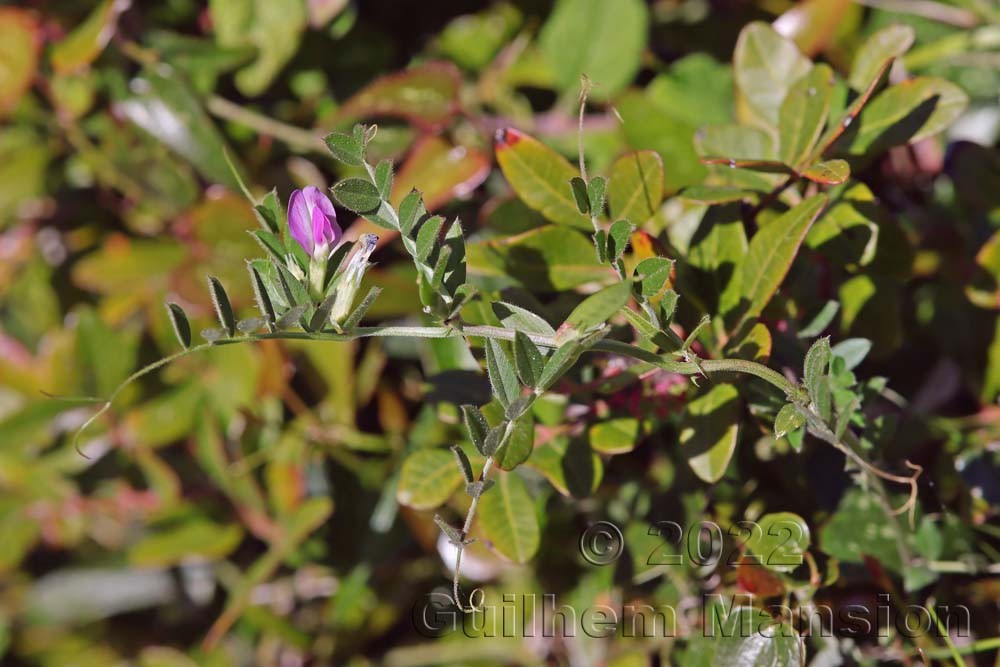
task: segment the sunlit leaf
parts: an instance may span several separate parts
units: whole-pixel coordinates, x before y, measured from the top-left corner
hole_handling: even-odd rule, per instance
[[[913,43],[915,36],[913,28],[906,25],[892,24],[872,34],[857,51],[851,66],[848,82],[853,89],[860,91],[864,90],[877,75],[879,70],[887,60],[897,58],[905,53]]]
[[[592,227],[589,219],[579,212],[569,185],[572,178],[579,175],[567,160],[537,140],[515,129],[509,128],[498,132],[495,143],[496,157],[505,177],[519,197],[554,223],[586,229]]]
[[[516,473],[503,473],[498,475],[496,485],[483,496],[480,504],[478,524],[484,538],[493,549],[508,559],[517,563],[524,563],[531,559],[538,549],[540,541],[540,531],[534,505],[524,483]]]
[[[462,475],[456,466],[454,456],[446,449],[435,448],[419,450],[409,455],[403,462],[396,494],[397,499],[401,504],[417,509],[432,509],[441,505],[457,490],[462,482]]]
[[[664,195],[664,171],[662,158],[656,152],[646,150],[624,155],[615,161],[611,166],[608,188],[609,207],[613,218],[621,218],[626,219],[638,225],[652,216],[658,209]]]
[[[459,71],[450,63],[432,62],[379,78],[345,101],[338,111],[335,119],[337,123],[349,124],[358,120],[382,117],[394,117],[401,118],[425,127],[439,126],[447,122],[459,109],[459,93],[461,78]]]
[[[952,123],[965,109],[968,103],[968,97],[962,89],[947,80],[928,77],[918,77],[890,87],[873,98],[860,114],[856,128],[844,134],[841,140],[847,152],[853,156],[866,153],[877,154],[893,146],[915,142],[939,133]]]
[[[813,67],[808,74],[797,81],[789,90],[779,110],[779,132],[780,156],[782,161],[795,167],[800,166],[805,158],[809,155],[824,129],[830,107],[834,81],[833,69],[824,64],[820,64]]]
[[[585,75],[599,85],[591,93],[596,97],[605,98],[617,92],[630,82],[639,68],[641,55],[646,44],[649,19],[647,6],[640,0],[620,0],[610,3],[599,0],[559,0],[549,18],[543,26],[539,37],[541,49],[554,70],[556,81],[561,90],[575,90],[580,84],[580,75]]]
[[[114,35],[119,14],[131,4],[124,0],[102,0],[91,12],[86,19],[68,35],[52,47],[51,56],[51,63],[56,72],[64,74],[75,72],[87,66],[97,58]]]
[[[790,88],[811,69],[811,63],[799,51],[795,44],[780,35],[768,24],[754,21],[742,29],[734,53],[734,71],[737,88],[754,116],[773,127],[779,127],[779,110]]]
[[[710,483],[718,481],[724,474],[734,453],[738,436],[741,410],[739,394],[732,384],[716,384],[703,394],[687,404],[686,413],[680,432],[680,443],[683,455],[699,478]]]
[[[0,8],[0,63],[4,63],[0,67],[0,115],[14,108],[30,86],[37,72],[38,64],[38,56],[41,40],[38,23],[33,13],[12,7]]]
[[[815,195],[761,228],[750,241],[747,254],[722,295],[720,309],[729,318],[744,320],[759,314],[767,304],[791,267],[801,243],[812,224],[820,214],[827,201],[826,195]]]

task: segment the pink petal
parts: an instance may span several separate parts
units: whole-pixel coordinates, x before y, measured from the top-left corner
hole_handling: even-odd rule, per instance
[[[329,246],[333,236],[333,232],[329,220],[319,207],[312,209],[312,231],[316,246],[325,244]]]
[[[293,238],[308,254],[312,254],[314,243],[308,204],[301,190],[294,190],[290,197],[288,207],[288,220],[289,230]]]
[[[303,194],[311,208],[319,208],[323,213],[329,217],[336,218],[334,207],[329,198],[318,188],[314,186],[308,186],[303,189]]]

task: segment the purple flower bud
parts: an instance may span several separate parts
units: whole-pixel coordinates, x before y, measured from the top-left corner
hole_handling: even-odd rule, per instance
[[[295,190],[290,197],[288,207],[288,221],[290,234],[311,257],[326,259],[338,244],[342,236],[342,231],[337,222],[334,207],[329,198],[314,186],[308,186],[301,190]]]

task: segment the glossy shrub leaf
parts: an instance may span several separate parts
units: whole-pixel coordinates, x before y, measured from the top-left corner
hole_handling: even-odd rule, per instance
[[[688,120],[675,110],[679,105],[654,99],[650,92],[645,93],[635,90],[628,90],[615,101],[615,107],[624,121],[623,131],[629,146],[634,149],[647,149],[657,151],[669,164],[671,168],[664,170],[665,188],[669,193],[686,186],[702,182],[708,171],[699,161],[692,139],[698,126]]]
[[[891,230],[891,222],[872,192],[865,184],[855,182],[834,193],[828,210],[809,231],[806,240],[807,245],[839,265],[850,268],[863,267],[872,264],[879,252],[880,238],[883,232]],[[882,253],[888,256],[891,245],[887,240],[882,244]]]
[[[233,309],[228,296],[220,281],[212,276],[208,276],[208,282],[209,290],[212,302],[218,319],[223,329],[227,332],[229,336],[234,336],[236,329],[236,324]]]
[[[843,359],[845,369],[850,371],[857,367],[866,358],[872,347],[872,341],[862,338],[849,338],[841,341],[831,347],[831,357],[838,357]]]
[[[489,493],[484,495],[480,504],[478,524],[483,537],[492,549],[507,559],[517,563],[525,563],[532,558],[537,551],[540,541],[540,530],[533,502],[524,483],[516,473],[505,473],[498,476],[495,488]]]
[[[433,210],[457,198],[464,197],[486,179],[490,172],[490,159],[487,153],[469,146],[455,145],[439,136],[428,136],[416,142],[394,178],[391,201],[397,204],[414,189],[419,190],[428,209]]]
[[[639,439],[641,427],[639,420],[633,417],[618,417],[596,423],[589,430],[588,436],[591,447],[594,451],[603,454],[619,454],[626,453],[634,449]]]
[[[176,337],[183,348],[190,347],[192,340],[190,324],[184,311],[177,303],[168,302],[166,305],[168,315]]]
[[[754,192],[748,189],[732,186],[696,186],[687,187],[679,195],[682,199],[696,203],[709,204],[709,205],[730,203],[750,199],[754,196]]]
[[[697,476],[706,482],[714,483],[723,476],[735,450],[738,436],[741,411],[738,391],[732,384],[716,384],[703,394],[688,403],[679,436],[682,453]]]
[[[333,503],[329,497],[313,497],[305,500],[283,520],[281,538],[272,541],[267,551],[248,568],[245,576],[231,592],[225,609],[207,634],[205,641],[207,646],[213,646],[239,617],[244,609],[250,604],[252,591],[270,579],[283,562],[298,550],[306,539],[324,523],[333,511]]]
[[[853,100],[836,121],[829,124],[827,130],[819,141],[817,147],[806,162],[812,163],[823,157],[845,134],[850,129],[852,133],[856,131],[856,122],[857,118],[888,75],[893,60],[888,60],[883,63],[865,89]],[[850,142],[849,137],[844,141],[845,145]]]
[[[640,58],[646,44],[649,19],[646,4],[640,0],[620,0],[614,3],[608,3],[601,0],[558,0],[552,13],[542,29],[539,38],[541,48],[552,68],[558,88],[565,91],[578,90],[581,75],[585,75],[598,84],[592,92],[595,97],[605,98],[619,91],[632,80],[640,65]]]
[[[794,628],[785,623],[774,623],[765,615],[760,615],[759,609],[746,606],[734,607],[717,613],[707,609],[706,614],[713,619],[713,639],[710,649],[712,665],[737,665],[751,667],[779,666],[786,667],[802,667],[802,641]]]
[[[376,186],[367,180],[359,178],[347,178],[337,183],[332,189],[335,199],[344,207],[358,214],[364,214],[376,211],[381,203],[381,196]]]
[[[830,326],[840,309],[840,303],[834,300],[828,300],[819,311],[798,333],[798,337],[807,339],[817,337]]]
[[[812,224],[822,211],[828,198],[824,195],[815,195],[761,228],[750,241],[746,255],[723,293],[720,305],[727,318],[742,320],[759,315],[770,300],[792,265],[801,243]]]
[[[825,185],[838,185],[846,182],[850,175],[850,166],[846,161],[839,159],[835,159],[819,162],[809,167],[802,172],[802,176],[811,181]]]
[[[780,438],[802,427],[805,423],[805,418],[794,404],[789,403],[784,405],[779,411],[775,419],[774,426],[774,433],[776,438]]]
[[[601,290],[589,296],[577,306],[573,310],[560,328],[560,332],[572,331],[578,334],[586,332],[603,324],[626,305],[631,295],[632,281],[624,280]]]
[[[727,287],[732,290],[734,277],[746,255],[748,243],[739,205],[727,204],[710,207],[701,220],[689,243],[687,262],[700,275],[704,275],[713,293],[709,297],[715,296],[716,301],[709,301],[706,305],[711,312],[719,312],[718,295],[722,295]]]
[[[403,462],[396,493],[396,498],[400,504],[419,510],[432,509],[444,504],[459,487],[464,479],[458,468],[453,454],[446,449],[434,448],[419,450],[408,455]]]
[[[771,24],[778,33],[793,41],[804,54],[812,57],[819,53],[829,45],[835,42],[840,34],[837,28],[847,22],[845,18],[857,11],[853,6],[851,0],[805,0],[792,5]]]
[[[843,141],[849,140],[848,154],[854,155],[879,153],[893,146],[915,142],[934,135],[945,129],[964,111],[968,104],[968,96],[961,88],[946,80],[929,77],[917,77],[888,88],[873,98],[865,107],[858,118],[856,131],[845,133]]]
[[[878,498],[860,488],[852,488],[845,493],[831,519],[824,524],[819,534],[819,539],[823,552],[847,563],[862,563],[868,558],[873,558],[889,571],[900,572],[902,566],[899,553],[899,537],[886,520],[886,514]]]
[[[495,396],[505,408],[512,404],[518,397],[520,393],[520,386],[514,365],[510,357],[500,342],[491,338],[486,340],[485,350],[488,375]]]
[[[32,12],[12,7],[0,8],[0,59],[3,63],[3,73],[0,77],[0,115],[14,108],[30,86],[37,72],[39,50],[42,41],[39,32],[40,28],[36,17]]]
[[[552,225],[548,225],[524,233],[500,239],[470,243],[467,248],[469,274],[481,280],[498,280],[505,284],[520,284],[538,292],[549,292],[567,290],[591,282],[606,282],[611,276],[607,268],[598,263],[591,240],[581,234]]]
[[[808,157],[824,129],[829,112],[834,84],[834,72],[827,64],[817,64],[790,88],[779,110],[779,134],[780,158],[785,163],[797,168]]]
[[[535,387],[540,379],[544,364],[544,360],[536,345],[522,331],[517,331],[513,342],[515,366],[518,376],[524,385],[530,387]]]
[[[848,82],[851,87],[858,91],[863,91],[876,76],[886,61],[900,57],[913,45],[915,34],[912,27],[900,24],[892,24],[872,34],[857,51],[851,66]]]
[[[774,139],[771,134],[760,128],[746,125],[723,124],[701,127],[693,139],[699,155],[706,157],[719,157],[738,161],[767,160],[775,160],[779,154]]]
[[[738,90],[755,116],[775,128],[779,126],[779,110],[790,88],[812,68],[811,63],[799,51],[795,44],[780,35],[768,23],[754,22],[743,28],[738,39],[734,54],[734,74]]]
[[[63,74],[73,73],[86,67],[97,58],[114,35],[118,16],[129,4],[114,0],[102,0],[90,13],[85,20],[76,27],[68,35],[53,46],[50,55],[52,65],[56,72]]]
[[[236,72],[235,85],[244,96],[253,97],[261,94],[269,87],[298,49],[307,21],[306,5],[296,0],[244,0],[235,2],[222,0],[215,0],[208,5],[218,45],[229,48],[252,48],[257,57]]]
[[[176,72],[166,74],[159,70],[145,70],[129,87],[133,94],[114,107],[134,124],[192,164],[207,180],[225,185],[234,191],[239,191],[239,185],[225,157],[227,150],[224,140],[193,93]]]
[[[591,450],[585,438],[556,437],[540,444],[535,449],[526,465],[542,474],[559,493],[567,497],[584,498],[591,496],[599,486],[604,470],[602,458]]]
[[[810,545],[810,530],[804,519],[796,514],[788,512],[767,513],[758,520],[760,531],[752,531],[751,537],[747,542],[747,549],[758,556],[762,565],[777,572],[790,573],[803,562],[803,555]]]
[[[401,118],[426,128],[437,127],[447,122],[459,109],[460,73],[454,65],[444,62],[431,62],[379,78],[348,99],[339,109],[335,121],[346,124],[361,119],[383,117]]]
[[[589,219],[580,213],[569,185],[570,181],[579,175],[566,159],[537,140],[515,129],[509,128],[498,132],[495,143],[495,153],[502,172],[518,196],[533,209],[537,210],[554,223],[586,229],[592,228]]]
[[[644,150],[624,155],[616,160],[611,166],[608,184],[608,202],[612,217],[625,219],[637,225],[646,221],[658,210],[665,194],[663,160],[656,151]]]
[[[128,551],[128,560],[133,566],[147,568],[176,566],[191,558],[200,558],[212,561],[222,560],[237,547],[243,538],[243,530],[236,524],[220,525],[206,519],[193,518],[178,525],[158,530],[133,544]]]

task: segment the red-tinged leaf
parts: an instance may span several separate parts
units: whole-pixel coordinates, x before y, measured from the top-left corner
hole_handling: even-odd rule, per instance
[[[773,28],[781,35],[793,41],[803,53],[812,56],[822,51],[834,39],[842,22],[848,15],[852,4],[851,0],[805,0],[796,4],[773,22]]]
[[[38,21],[32,12],[9,7],[0,9],[0,77],[0,116],[14,107],[20,100],[31,84],[37,72],[39,47],[41,43]]]
[[[585,229],[592,228],[589,219],[580,213],[573,197],[570,181],[580,174],[567,160],[550,148],[537,140],[515,129],[507,128],[497,132],[494,146],[498,163],[509,183],[520,198],[532,208],[540,212],[548,219],[555,223]]]
[[[965,109],[969,100],[968,95],[958,86],[946,80],[932,77],[918,77],[890,87],[880,93],[866,106],[859,117],[857,131],[837,146],[852,155],[877,154],[893,146],[916,142],[939,133],[949,126]]]
[[[488,155],[474,148],[453,145],[441,137],[431,136],[420,140],[416,143],[395,177],[390,201],[397,208],[405,196],[414,189],[420,190],[426,208],[431,211],[457,198],[467,195],[482,183],[489,174],[490,162]],[[364,219],[358,219],[348,230],[346,236],[350,240],[354,240],[366,233],[375,233],[379,238],[379,245],[384,244],[396,236],[397,232],[380,227]]]
[[[908,50],[915,40],[915,34],[912,27],[898,24],[892,24],[871,35],[857,51],[852,64],[848,82],[850,86],[856,90],[862,91],[867,88],[885,62],[901,56]]]
[[[850,177],[850,167],[846,161],[839,159],[835,159],[817,163],[802,172],[802,176],[807,179],[825,185],[837,185],[845,182]]]
[[[67,36],[53,46],[51,53],[51,63],[56,72],[60,74],[73,73],[86,67],[99,56],[114,34],[118,17],[131,3],[124,0],[103,0],[88,17]]]
[[[490,161],[488,155],[476,149],[462,146],[455,146],[440,137],[428,137],[417,142],[396,176],[390,200],[396,206],[414,187],[422,193],[425,205],[430,211],[454,199],[467,195],[484,181],[490,170]]]
[[[461,80],[460,72],[453,64],[444,62],[433,62],[382,77],[373,82],[345,102],[336,115],[334,122],[345,125],[357,120],[378,117],[391,117],[402,118],[416,125],[426,128],[435,128],[446,124],[460,108],[459,95]]]
[[[874,77],[862,93],[848,108],[837,122],[830,125],[818,143],[816,148],[806,162],[810,163],[820,159],[855,120],[883,80],[892,64],[893,59],[889,58],[878,68]]]
[[[767,569],[757,564],[752,560],[756,556],[746,555],[739,559],[737,569],[737,581],[741,589],[763,599],[780,595],[784,593],[785,587],[781,578]]]
[[[766,160],[753,160],[711,156],[701,158],[701,163],[709,165],[726,165],[732,168],[741,168],[766,173],[770,173],[795,174],[794,170],[788,165],[778,161]]]

